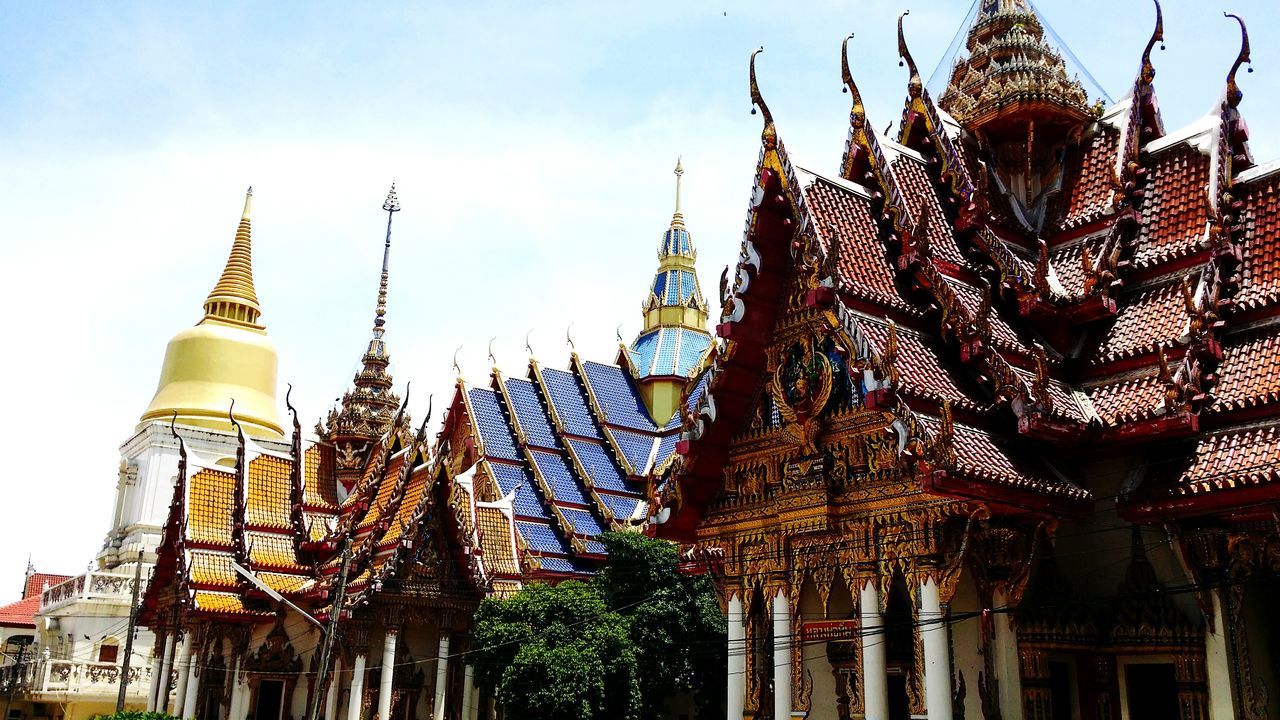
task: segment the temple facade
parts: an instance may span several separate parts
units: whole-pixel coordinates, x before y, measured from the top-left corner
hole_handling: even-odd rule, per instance
[[[1159,8],[1129,95],[1107,108],[1072,76],[1027,0],[983,0],[943,93],[934,101],[915,66],[899,19],[899,53],[907,75],[905,106],[895,133],[881,135],[867,116],[850,66],[857,51],[848,39],[842,49],[844,83],[852,101],[848,139],[833,172],[821,173],[789,156],[751,65],[751,96],[765,123],[739,259],[723,287],[713,359],[688,404],[673,462],[655,482],[650,531],[684,544],[688,569],[714,575],[729,622],[727,719],[1260,718],[1280,716],[1273,622],[1267,610],[1276,581],[1274,504],[1280,455],[1280,263],[1275,215],[1280,163],[1257,165],[1250,154],[1236,72],[1250,59],[1247,33],[1222,87],[1205,95],[1210,114],[1186,129],[1165,130],[1157,103],[1152,49],[1164,38]]]

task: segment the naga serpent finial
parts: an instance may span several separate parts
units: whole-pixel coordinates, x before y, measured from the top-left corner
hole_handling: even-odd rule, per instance
[[[565,335],[566,343],[571,349],[572,352],[576,352],[576,347],[570,333],[572,327],[574,323],[572,322],[567,326]]]
[[[865,109],[861,95],[852,76],[848,60],[847,46],[849,41],[855,37],[851,32],[842,42],[841,55],[841,64],[842,78],[844,85],[843,92],[852,94],[852,103],[850,119],[851,126],[861,126],[865,121]]]
[[[909,93],[912,98],[920,97],[923,91],[923,83],[918,69],[911,55],[906,43],[903,28],[903,19],[911,13],[908,9],[900,15],[897,22],[898,36],[898,51],[901,59],[899,65],[906,64],[910,72],[909,87]]]
[[[756,106],[763,115],[764,127],[762,131],[762,140],[767,148],[776,148],[777,142],[777,135],[773,117],[759,90],[755,66],[756,56],[765,50],[762,45],[751,53],[749,65],[750,89],[751,100],[754,106],[751,111],[752,115],[756,113]]]
[[[493,351],[493,344],[496,340],[496,336],[492,336],[490,340],[488,346],[488,354],[487,358],[492,365],[496,366],[496,358]]]
[[[531,337],[532,330],[529,330],[526,334],[526,338],[525,347],[527,351],[531,357],[535,354],[531,346],[530,335]]]
[[[462,373],[458,360],[458,355],[462,348],[460,344],[455,350],[453,357],[452,368],[455,372],[458,377],[461,377]]]
[[[429,421],[432,415],[433,411],[433,405],[434,395],[430,394],[428,400],[428,406],[422,426],[425,427]]]
[[[623,338],[621,334],[621,322],[617,326],[615,333],[617,339],[619,343],[623,343]]]
[[[1140,76],[1142,84],[1149,85],[1154,79],[1156,73],[1151,58],[1151,52],[1156,43],[1160,43],[1161,50],[1165,50],[1164,40],[1162,10],[1159,0],[1154,0],[1156,11],[1156,24],[1152,35],[1144,50],[1142,57],[1142,67]]]
[[[1236,74],[1241,65],[1245,63],[1252,65],[1250,57],[1250,47],[1247,28],[1242,18],[1235,14],[1224,12],[1224,16],[1235,19],[1240,25],[1242,36],[1242,42],[1240,51],[1227,77],[1227,93],[1226,100],[1229,106],[1233,108],[1238,107],[1243,95],[1236,82]],[[1248,72],[1252,72],[1251,66]]]
[[[228,414],[229,420],[240,436],[243,437],[243,431],[241,426],[234,416],[234,412],[235,398],[231,398]]]

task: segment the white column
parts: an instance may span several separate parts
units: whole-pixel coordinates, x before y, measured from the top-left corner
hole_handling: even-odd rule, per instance
[[[185,698],[181,717],[185,720],[194,720],[197,713],[197,699],[201,672],[198,655],[191,654],[188,661],[188,678],[185,690]]]
[[[385,633],[378,703],[378,720],[388,720],[390,715],[395,665],[397,635],[395,630],[389,630]]]
[[[448,665],[450,642],[448,631],[442,628],[440,634],[436,672],[433,714],[434,720],[444,720],[445,714],[445,704],[447,697]]]
[[[475,688],[474,683],[474,667],[468,663],[464,668],[463,704],[462,713],[463,720],[475,720],[476,716],[475,710],[476,710],[475,698],[473,697]]]
[[[734,595],[729,600],[727,606],[727,705],[726,720],[743,720],[745,697],[746,662],[745,623],[743,604],[741,597]]]
[[[176,632],[172,631],[168,635],[165,646],[160,671],[160,679],[156,689],[155,710],[162,713],[167,711],[172,665],[176,639]]]
[[[773,636],[774,720],[787,720],[791,715],[792,677],[792,662],[791,651],[792,645],[790,615],[790,610],[785,590],[779,590],[772,600]]]
[[[356,654],[349,694],[348,713],[348,720],[360,720],[362,712],[362,700],[365,675],[366,658],[364,654]]]
[[[338,693],[342,672],[342,659],[339,657],[334,660],[333,669],[329,676],[329,683],[326,694],[323,719],[326,720],[337,720],[337,703]]]
[[[920,631],[924,653],[924,681],[926,701],[926,713],[928,720],[952,720],[952,693],[950,653],[946,620],[941,608],[939,589],[933,579],[925,579],[920,586],[920,607],[919,611]]]
[[[245,716],[240,707],[243,701],[243,689],[241,677],[242,665],[242,659],[238,654],[235,658],[233,673],[230,678],[232,685],[231,690],[230,707],[228,711],[228,716],[229,720],[240,720]]]
[[[1020,717],[1022,712],[1021,666],[1018,655],[1016,631],[1014,624],[1013,608],[1009,607],[1007,596],[1004,591],[997,589],[993,595],[994,612],[992,617],[994,629],[993,636],[996,676],[999,686],[998,699],[1002,717]]]
[[[174,703],[172,715],[179,717],[186,717],[183,714],[185,707],[186,690],[189,679],[189,671],[190,661],[194,639],[190,634],[184,639],[176,661],[174,667],[177,680],[174,698]]]
[[[879,593],[874,579],[870,579],[861,587],[859,596],[861,653],[865,716],[866,720],[888,720],[888,695],[886,651],[883,617],[880,611]]]
[[[1231,680],[1230,656],[1227,650],[1225,635],[1227,631],[1225,614],[1222,609],[1221,594],[1218,590],[1208,590],[1212,605],[1214,630],[1205,632],[1206,652],[1206,671],[1208,684],[1209,706],[1209,717],[1213,720],[1230,720],[1235,717]]]
[[[153,647],[151,667],[151,676],[148,688],[147,712],[155,711],[156,697],[158,691],[160,671],[163,660],[164,647],[159,637],[156,637]]]

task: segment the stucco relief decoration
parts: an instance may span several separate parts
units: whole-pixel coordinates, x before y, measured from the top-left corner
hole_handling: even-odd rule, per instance
[[[773,359],[774,368],[769,390],[783,422],[783,429],[787,436],[800,445],[807,456],[818,453],[815,441],[822,428],[819,416],[826,407],[831,397],[834,384],[832,362],[816,346],[814,338],[805,337],[788,347],[782,348]]]

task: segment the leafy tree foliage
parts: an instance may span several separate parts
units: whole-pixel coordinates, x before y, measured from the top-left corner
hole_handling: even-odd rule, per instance
[[[725,693],[726,623],[715,596],[709,575],[684,574],[680,571],[678,549],[674,544],[632,532],[606,534],[602,539],[609,552],[609,563],[594,580],[609,607],[629,620],[630,637],[640,664],[641,711],[644,717],[657,717],[669,699],[680,693],[693,693],[700,717],[713,717]]]
[[[626,619],[608,609],[595,587],[571,580],[554,586],[532,585],[508,600],[486,599],[477,611],[473,633],[473,660],[478,684],[492,690],[509,717],[535,717],[550,720],[581,720],[585,718],[609,718],[613,720],[638,720],[639,694],[636,656],[630,641]]]
[[[552,586],[532,584],[508,600],[486,599],[476,613],[469,661],[475,665],[476,684],[494,695],[509,717],[536,717],[551,720],[627,720],[658,717],[671,697],[681,693],[693,693],[701,716],[711,716],[724,694],[725,624],[708,577],[680,573],[677,546],[636,533],[609,533],[602,537],[611,557],[602,572],[588,583],[572,581]]]

